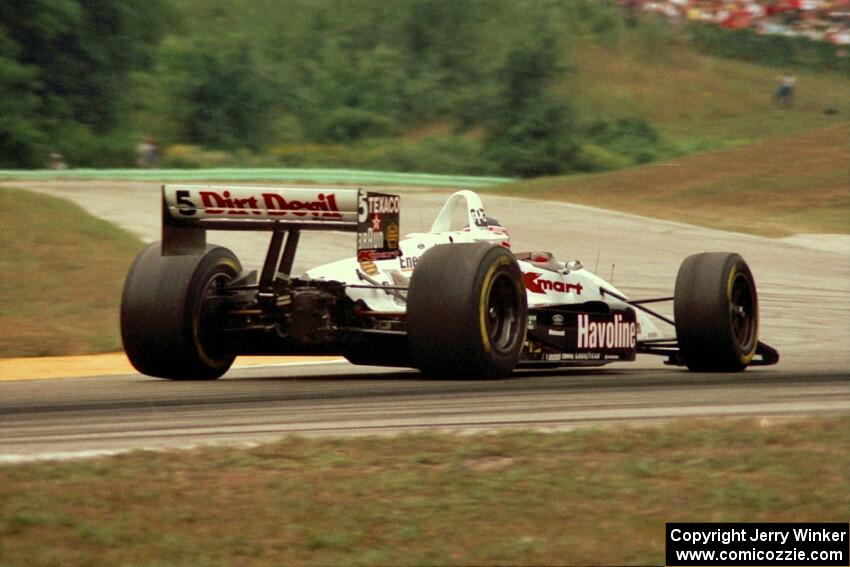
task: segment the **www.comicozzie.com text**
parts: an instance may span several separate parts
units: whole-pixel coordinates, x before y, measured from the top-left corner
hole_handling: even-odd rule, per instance
[[[725,545],[734,542],[756,541],[761,542],[777,542],[785,545],[792,534],[795,542],[845,542],[846,531],[837,531],[824,529],[816,530],[809,528],[804,528],[776,530],[765,530],[760,528],[718,529],[707,531],[694,531],[675,528],[669,533],[672,541],[683,541],[697,544],[702,543],[721,543]]]

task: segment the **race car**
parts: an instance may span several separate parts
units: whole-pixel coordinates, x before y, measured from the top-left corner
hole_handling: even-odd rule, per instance
[[[637,354],[662,355],[668,364],[684,366],[694,371],[738,372],[752,365],[776,364],[778,352],[758,340],[758,303],[755,283],[748,265],[738,254],[711,252],[686,257],[679,270],[673,296],[633,300],[575,260],[562,262],[546,251],[511,252],[509,231],[486,212],[480,196],[466,189],[450,195],[428,232],[400,236],[400,196],[354,189],[242,187],[166,185],[162,186],[162,238],[139,253],[126,277],[121,306],[121,332],[126,355],[142,374],[176,380],[216,379],[227,372],[237,355],[342,355],[354,364],[417,368],[430,377],[500,378],[522,367],[596,366],[635,360]],[[315,230],[356,232],[356,255],[291,275],[301,232]],[[270,243],[262,269],[246,271],[231,250],[205,242],[207,230],[269,230]],[[674,301],[674,320],[647,306],[659,301]],[[662,333],[655,322],[668,324],[674,333]]]

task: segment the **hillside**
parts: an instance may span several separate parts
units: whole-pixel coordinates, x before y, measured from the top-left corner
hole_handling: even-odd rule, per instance
[[[705,226],[771,236],[782,236],[798,233],[850,233],[850,124],[844,123],[792,135],[767,139],[750,145],[666,160],[625,170],[603,174],[541,178],[493,187],[490,191],[532,198],[561,200]]]
[[[850,122],[850,83],[841,73],[819,70],[793,69],[799,80],[795,103],[791,109],[778,108],[772,99],[779,68],[703,54],[691,40],[688,29],[677,29],[664,22],[642,21],[637,27],[629,27],[617,14],[596,6],[595,18],[606,18],[603,23],[562,21],[557,70],[550,77],[549,93],[573,109],[574,119],[569,133],[580,147],[579,160],[567,168],[589,171],[623,168],[643,161],[743,145],[774,137]],[[486,153],[487,121],[465,124],[452,104],[470,105],[468,85],[452,93],[433,91],[434,106],[446,109],[433,115],[426,113],[398,125],[394,132],[341,142],[310,142],[280,141],[263,156],[248,158],[243,154],[178,147],[171,155],[175,166],[272,165],[358,168],[443,173],[496,174],[499,170]],[[485,109],[499,86],[488,83],[478,85],[475,96]],[[622,118],[647,129],[646,135],[612,131],[612,126]],[[600,123],[609,129],[601,138],[592,132]],[[482,70],[489,64],[477,62]]]
[[[557,88],[572,100],[584,115],[614,118],[637,116],[646,120],[684,151],[744,144],[778,135],[818,128],[850,120],[850,80],[836,73],[794,69],[799,80],[794,106],[787,110],[778,108],[772,99],[777,75],[782,71],[774,67],[701,55],[680,31],[668,30],[669,36],[652,40],[652,28],[624,30],[617,40],[603,44],[592,38],[578,38],[571,43],[574,77],[565,76]],[[825,113],[829,108],[837,114]]]

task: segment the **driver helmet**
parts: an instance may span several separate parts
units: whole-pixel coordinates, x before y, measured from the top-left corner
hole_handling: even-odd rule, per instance
[[[494,217],[486,216],[486,234],[481,230],[474,232],[474,241],[490,242],[501,245],[506,248],[510,248],[510,235],[504,226]],[[468,225],[464,230],[469,231]]]

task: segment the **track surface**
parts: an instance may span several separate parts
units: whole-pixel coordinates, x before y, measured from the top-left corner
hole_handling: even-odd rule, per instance
[[[760,292],[761,338],[782,352],[780,365],[733,375],[692,374],[663,366],[657,358],[592,370],[565,370],[525,374],[497,382],[463,381],[425,381],[417,374],[338,364],[234,370],[216,383],[178,383],[133,376],[0,383],[0,461],[145,447],[170,447],[212,442],[256,442],[285,434],[369,434],[435,428],[474,430],[508,427],[563,427],[602,422],[643,422],[687,416],[780,416],[850,411],[850,250],[821,251],[776,240],[713,230],[560,203],[531,201],[484,195],[485,206],[511,230],[515,250],[551,250],[564,260],[578,258],[608,280],[615,270],[614,284],[633,297],[669,295],[680,261],[689,254],[710,250],[738,251],[748,260]],[[157,184],[109,182],[6,183],[69,198],[95,214],[130,229],[146,240],[156,240],[159,229],[159,197]],[[426,230],[448,194],[445,190],[403,189],[402,221],[405,232]],[[296,258],[296,271],[354,253],[350,235],[310,234]],[[263,261],[268,234],[220,233],[210,235],[210,240],[231,247],[249,268]]]
[[[307,435],[379,434],[427,429],[488,430],[506,427],[543,428],[567,428],[579,425],[618,422],[642,423],[680,417],[719,416],[788,416],[800,414],[850,413],[850,380],[845,373],[792,373],[763,369],[732,375],[693,374],[683,371],[609,366],[604,369],[521,372],[509,379],[494,381],[427,381],[415,372],[394,372],[344,363],[239,370],[218,381],[203,383],[171,382],[136,376],[5,383],[0,404],[0,463],[44,456],[91,454],[134,448],[160,448],[216,442],[258,442],[288,433]]]

